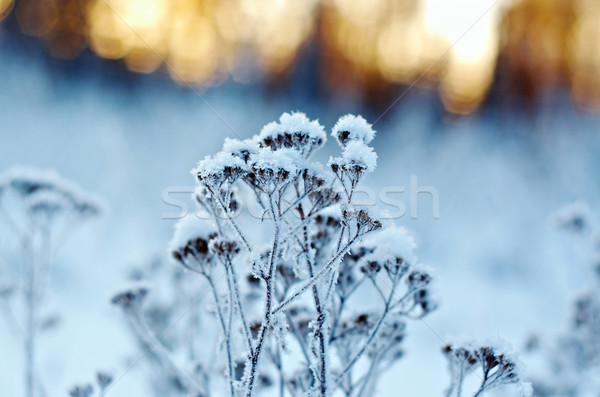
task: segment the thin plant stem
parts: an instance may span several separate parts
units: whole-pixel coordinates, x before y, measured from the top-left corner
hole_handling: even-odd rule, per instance
[[[266,296],[264,322],[261,327],[258,341],[254,353],[251,358],[251,367],[247,382],[247,391],[246,396],[249,397],[253,396],[253,391],[257,368],[261,353],[263,349],[266,335],[271,322],[272,314],[272,308],[275,280],[275,258],[278,254],[279,244],[280,225],[274,208],[272,194],[269,197],[269,203],[274,225],[274,233],[272,249],[270,255],[270,260],[268,274],[266,281]]]
[[[225,336],[226,351],[228,366],[228,374],[230,391],[231,397],[234,397],[235,393],[233,371],[233,364],[231,352],[231,341],[230,332],[224,318],[223,308],[219,298],[217,289],[212,279],[209,275],[205,275],[211,289],[217,310],[218,315],[222,330]],[[230,312],[231,310],[231,302],[230,304]]]
[[[327,274],[331,267],[335,265],[342,255],[346,253],[347,249],[355,242],[357,237],[355,237],[348,242],[343,248],[342,250],[338,251],[332,259],[318,272],[312,277],[308,280],[289,297],[282,302],[274,308],[272,313],[274,314],[283,309],[287,306],[292,302],[297,299],[317,282],[321,278],[326,274]]]
[[[350,371],[354,365],[360,358],[365,352],[372,342],[377,334],[389,312],[390,306],[391,301],[393,297],[395,289],[392,290],[385,305],[384,310],[370,334],[367,340],[346,366],[340,373],[334,382],[337,384],[343,379],[344,375]]]
[[[135,329],[137,329],[138,335],[146,345],[151,347],[152,351],[167,368],[188,388],[198,393],[202,393],[203,389],[194,379],[179,368],[171,358],[167,350],[149,328],[137,308],[131,311],[132,317],[132,323]]]
[[[226,264],[230,278],[231,285],[233,288],[234,298],[236,302],[240,316],[242,324],[243,330],[247,345],[248,350],[249,348],[250,355],[252,355],[254,351],[252,344],[252,340],[247,321],[245,316],[245,312],[241,298],[239,288],[237,281],[237,276],[232,261],[229,259],[227,259]]]

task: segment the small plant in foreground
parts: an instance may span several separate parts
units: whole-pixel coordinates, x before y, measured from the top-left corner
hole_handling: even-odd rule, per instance
[[[578,241],[579,255],[571,255],[572,261],[577,261],[577,257],[583,257],[585,261],[591,262],[590,277],[586,277],[592,281],[588,290],[579,294],[573,303],[571,319],[567,328],[560,337],[549,346],[534,339],[535,343],[530,343],[530,352],[539,353],[547,367],[534,377],[533,381],[535,388],[534,396],[539,397],[582,396],[597,396],[600,391],[600,315],[600,232],[594,225],[592,212],[584,203],[576,202],[561,209],[554,217],[556,226],[563,232],[570,234]],[[573,262],[568,265],[574,267]]]
[[[529,396],[532,392],[531,385],[521,379],[521,364],[509,347],[505,346],[502,341],[486,341],[481,343],[472,342],[451,344],[447,345],[442,349],[448,361],[451,377],[451,384],[445,396],[450,397],[454,396],[459,397],[463,395],[463,385],[466,378],[471,374],[475,373],[475,379],[481,383],[472,397],[478,397],[498,386],[512,384],[516,384],[519,388],[522,395]]]
[[[4,306],[7,324],[10,324],[15,334],[24,345],[25,357],[25,395],[29,397],[45,395],[41,381],[37,375],[36,364],[37,336],[57,324],[58,318],[56,314],[44,312],[43,306],[46,280],[53,255],[73,233],[73,227],[90,218],[97,216],[100,210],[96,200],[76,186],[51,172],[28,168],[13,168],[0,177],[0,220],[18,247],[16,255],[8,251],[4,253],[14,259],[13,263],[2,267],[3,281],[0,281],[0,303]],[[22,313],[16,313],[14,308],[20,308]]]

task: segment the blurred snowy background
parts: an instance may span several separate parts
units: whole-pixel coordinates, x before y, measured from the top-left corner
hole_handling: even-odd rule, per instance
[[[250,137],[285,111],[301,110],[330,129],[340,115],[352,112],[363,114],[379,133],[373,144],[379,156],[378,169],[367,181],[377,195],[385,188],[406,187],[404,193],[391,196],[410,207],[410,176],[417,176],[418,186],[433,186],[439,193],[439,219],[434,218],[431,196],[420,194],[416,219],[406,214],[397,221],[415,234],[420,259],[437,269],[437,291],[442,307],[425,321],[410,326],[404,361],[384,376],[378,395],[391,396],[404,387],[407,395],[440,396],[449,381],[440,347],[446,337],[463,334],[474,337],[503,336],[520,349],[534,332],[550,341],[569,327],[572,299],[592,284],[587,246],[593,224],[578,238],[556,231],[551,214],[576,200],[598,213],[600,208],[600,118],[597,112],[600,95],[600,31],[597,24],[600,8],[591,1],[530,0],[512,1],[328,1],[309,5],[284,1],[108,1],[124,20],[116,19],[105,1],[0,0],[0,171],[17,164],[52,169],[102,198],[108,206],[103,216],[80,227],[53,260],[44,306],[62,316],[60,325],[41,337],[37,364],[48,396],[64,396],[73,384],[90,380],[98,369],[120,375],[138,352],[118,310],[109,304],[110,297],[126,280],[132,268],[165,254],[175,220],[163,218],[174,209],[163,201],[165,192],[194,186],[189,171],[200,158],[219,150],[225,137]],[[0,396],[22,396],[22,345],[0,322]],[[121,379],[109,396],[149,396],[142,364]],[[0,236],[0,278],[14,265],[15,243],[5,229]],[[170,196],[187,201],[185,192]],[[122,20],[140,33],[135,37]],[[523,359],[533,371],[537,364]]]

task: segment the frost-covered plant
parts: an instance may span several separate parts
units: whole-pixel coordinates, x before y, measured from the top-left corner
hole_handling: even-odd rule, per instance
[[[512,349],[501,341],[486,341],[482,342],[459,342],[445,345],[443,351],[447,359],[451,376],[451,384],[446,394],[447,397],[462,397],[465,380],[470,374],[480,384],[472,396],[477,397],[502,385],[516,384],[522,396],[530,396],[532,392],[531,385],[521,379],[521,365]]]
[[[198,395],[206,395],[202,385],[206,383],[207,374],[200,359],[206,354],[210,354],[210,349],[205,349],[200,337],[206,330],[201,328],[201,314],[196,305],[203,296],[202,285],[199,280],[189,276],[184,269],[156,258],[141,266],[136,266],[130,273],[131,283],[113,296],[112,303],[122,310],[142,350],[148,352],[151,359],[146,361],[149,365],[151,373],[151,387],[157,396],[189,395],[189,390],[196,391]],[[148,293],[149,285],[153,285],[152,294]],[[177,312],[178,309],[184,310],[184,316]]]
[[[544,349],[540,349],[545,346],[536,336],[528,344],[531,351],[541,353],[544,362],[549,366],[543,370],[548,371],[534,378],[535,396],[543,397],[572,396],[597,396],[600,391],[600,379],[598,375],[600,371],[600,231],[595,229],[592,212],[584,203],[577,202],[563,208],[555,215],[554,220],[557,227],[564,232],[567,232],[585,244],[578,246],[585,252],[580,256],[592,262],[591,275],[592,284],[588,290],[577,297],[573,305],[571,320],[567,330],[551,345]]]
[[[189,215],[178,221],[170,247],[173,258],[188,272],[184,277],[197,281],[203,280],[211,298],[210,310],[215,321],[202,321],[193,335],[204,354],[197,354],[194,360],[175,360],[172,348],[158,339],[145,343],[168,368],[185,394],[208,395],[253,396],[263,393],[293,396],[372,395],[378,376],[400,358],[407,320],[424,317],[437,307],[430,293],[431,271],[418,263],[414,254],[415,244],[404,228],[384,224],[373,211],[354,205],[352,198],[358,185],[376,166],[377,156],[369,144],[376,133],[363,118],[350,115],[341,118],[331,132],[341,147],[341,153],[324,165],[312,160],[312,155],[325,143],[326,135],[322,126],[301,113],[284,113],[278,121],[266,125],[258,135],[246,140],[227,139],[221,152],[199,162],[193,173],[197,181],[194,198],[203,216]],[[135,322],[134,329],[148,322],[146,288],[132,288],[113,298]],[[254,205],[261,209],[259,217],[239,216],[243,201],[246,208]],[[137,335],[156,335],[151,326]],[[196,285],[196,297],[205,290]]]
[[[12,263],[3,263],[0,284],[0,303],[4,306],[7,321],[24,345],[25,379],[25,391],[27,396],[43,395],[41,382],[36,373],[36,339],[40,333],[54,326],[58,320],[57,314],[45,312],[42,304],[44,300],[46,279],[53,254],[58,250],[73,233],[75,226],[99,213],[99,206],[96,200],[76,186],[51,172],[30,168],[13,168],[0,177],[0,219],[8,236],[12,237],[18,246],[17,253],[9,251],[7,245],[5,254]]]

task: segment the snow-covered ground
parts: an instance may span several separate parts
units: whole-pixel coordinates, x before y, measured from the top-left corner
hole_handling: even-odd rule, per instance
[[[433,186],[439,194],[439,219],[434,219],[431,195],[418,195],[418,217],[412,219],[409,212],[397,221],[415,234],[420,259],[437,269],[437,293],[441,302],[440,309],[424,321],[410,324],[404,361],[384,376],[378,396],[395,396],[400,388],[408,396],[439,396],[447,385],[446,365],[439,348],[447,337],[462,334],[479,338],[505,336],[517,349],[533,331],[551,337],[566,327],[571,299],[589,284],[586,258],[575,247],[580,243],[552,229],[550,215],[565,204],[581,199],[600,212],[600,119],[572,110],[566,105],[547,104],[529,118],[515,114],[485,114],[464,120],[443,122],[435,115],[433,94],[415,93],[374,126],[378,134],[373,144],[379,156],[377,171],[367,179],[376,196],[384,189],[396,189],[387,195],[411,207],[411,174],[417,178],[418,186]],[[0,57],[0,171],[16,164],[50,168],[102,197],[109,205],[105,216],[80,228],[53,263],[46,305],[63,313],[62,325],[41,338],[38,366],[50,397],[63,396],[72,384],[90,380],[98,368],[118,375],[128,367],[125,358],[135,358],[137,350],[117,309],[108,304],[112,292],[123,284],[130,267],[166,250],[175,220],[163,218],[174,209],[163,201],[164,193],[185,190],[194,184],[189,171],[200,158],[219,150],[225,137],[248,137],[285,111],[300,109],[330,129],[341,114],[362,111],[353,101],[336,104],[312,101],[289,94],[266,96],[259,87],[228,85],[197,94],[147,79],[136,85],[110,84],[85,74],[72,78],[51,76],[43,64],[26,58]],[[21,346],[0,323],[0,396],[21,396]],[[148,396],[141,373],[133,369],[110,391],[110,396]],[[2,260],[10,260],[10,240],[1,240]],[[186,200],[186,193],[171,193],[171,197]],[[378,204],[391,211],[395,209],[378,199]],[[372,122],[378,115],[370,113],[365,116]]]

